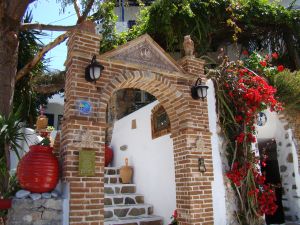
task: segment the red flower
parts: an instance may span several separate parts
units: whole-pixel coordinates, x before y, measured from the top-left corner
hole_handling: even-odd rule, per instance
[[[246,50],[243,50],[242,54],[245,56],[248,56],[249,54],[250,53]]]
[[[278,65],[277,68],[278,71],[281,72],[284,70],[284,66],[282,65]]]
[[[243,119],[244,118],[240,115],[236,115],[238,116],[235,116],[235,119],[237,123],[241,122]]]
[[[244,141],[245,135],[244,133],[240,133],[236,138],[236,140],[238,143],[242,143]]]
[[[263,67],[266,67],[267,66],[267,62],[265,61],[260,61],[260,65]]]
[[[272,52],[272,58],[277,60],[278,58],[278,53],[274,52],[273,54]]]
[[[173,215],[174,219],[177,219],[178,216],[177,211],[178,210],[174,210]]]

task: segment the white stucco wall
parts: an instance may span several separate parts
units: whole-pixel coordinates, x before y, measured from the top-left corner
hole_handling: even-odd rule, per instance
[[[207,80],[207,85],[209,86],[207,98],[208,105],[209,125],[210,132],[212,133],[211,139],[212,149],[213,164],[214,180],[212,185],[213,201],[213,206],[214,224],[219,225],[227,225],[226,215],[225,194],[225,190],[223,178],[223,173],[222,162],[220,152],[220,144],[219,146],[220,141],[217,132],[217,121],[216,106],[215,91],[213,83],[211,80]]]
[[[288,127],[286,121],[280,120],[277,113],[266,110],[265,113],[267,117],[267,123],[263,126],[257,126],[258,135],[257,133],[258,139],[275,138],[277,145],[277,155],[280,172],[284,193],[282,202],[285,209],[285,215],[287,221],[296,221],[300,222],[300,181],[297,152],[296,146],[293,137],[292,131]]]
[[[169,134],[152,140],[151,133],[151,110],[159,102],[156,101],[121,119],[114,124],[112,139],[111,144],[114,154],[113,166],[119,167],[123,165],[125,157],[129,158],[129,163],[134,169],[133,181],[137,186],[137,193],[144,195],[145,203],[153,204],[154,208],[154,214],[164,217],[164,224],[169,224],[171,215],[176,208],[176,198],[175,177],[173,148],[173,142]],[[136,129],[131,129],[131,124],[133,119],[135,119],[137,127]],[[119,150],[122,145],[127,145],[128,149],[125,151]]]
[[[49,101],[47,105],[46,111],[45,112],[49,114],[54,114],[54,128],[57,129],[58,121],[58,117],[59,115],[63,115],[64,107],[64,101],[63,103],[64,98],[63,97],[59,95],[54,95],[56,96],[52,99],[49,99]]]

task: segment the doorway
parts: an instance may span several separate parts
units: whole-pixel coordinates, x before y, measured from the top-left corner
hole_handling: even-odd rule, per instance
[[[279,167],[277,155],[277,145],[275,140],[273,139],[263,139],[258,142],[259,151],[261,158],[264,156],[266,157],[266,164],[265,166],[261,166],[261,170],[264,175],[265,175],[266,179],[265,183],[269,183],[270,184],[275,188],[276,200],[276,204],[278,207],[276,211],[273,215],[265,215],[266,224],[281,224],[285,222],[284,216],[284,212],[282,202],[282,198],[283,190],[281,182]]]

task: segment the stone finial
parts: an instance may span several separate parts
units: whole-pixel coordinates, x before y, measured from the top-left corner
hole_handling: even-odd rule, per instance
[[[80,24],[79,25],[77,29],[80,30],[88,32],[95,34],[96,31],[95,30],[96,24],[92,21],[90,20],[86,20],[84,21]]]
[[[185,37],[184,35],[183,48],[184,48],[185,56],[190,56],[194,57],[194,43],[190,36],[191,35],[186,35]]]

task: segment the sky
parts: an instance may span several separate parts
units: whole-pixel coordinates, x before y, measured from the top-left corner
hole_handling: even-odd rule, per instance
[[[74,8],[71,6],[66,9],[64,13],[60,12],[61,7],[60,3],[57,3],[56,0],[40,0],[35,3],[31,4],[30,8],[32,11],[33,18],[32,22],[37,22],[46,24],[59,25],[75,25],[77,18]],[[66,59],[67,50],[66,43],[64,42],[50,51],[46,54],[46,58],[51,59],[48,65],[49,69],[65,70],[64,63]],[[47,31],[49,32],[45,32],[47,36],[41,38],[41,41],[46,44],[53,40],[63,32]]]

